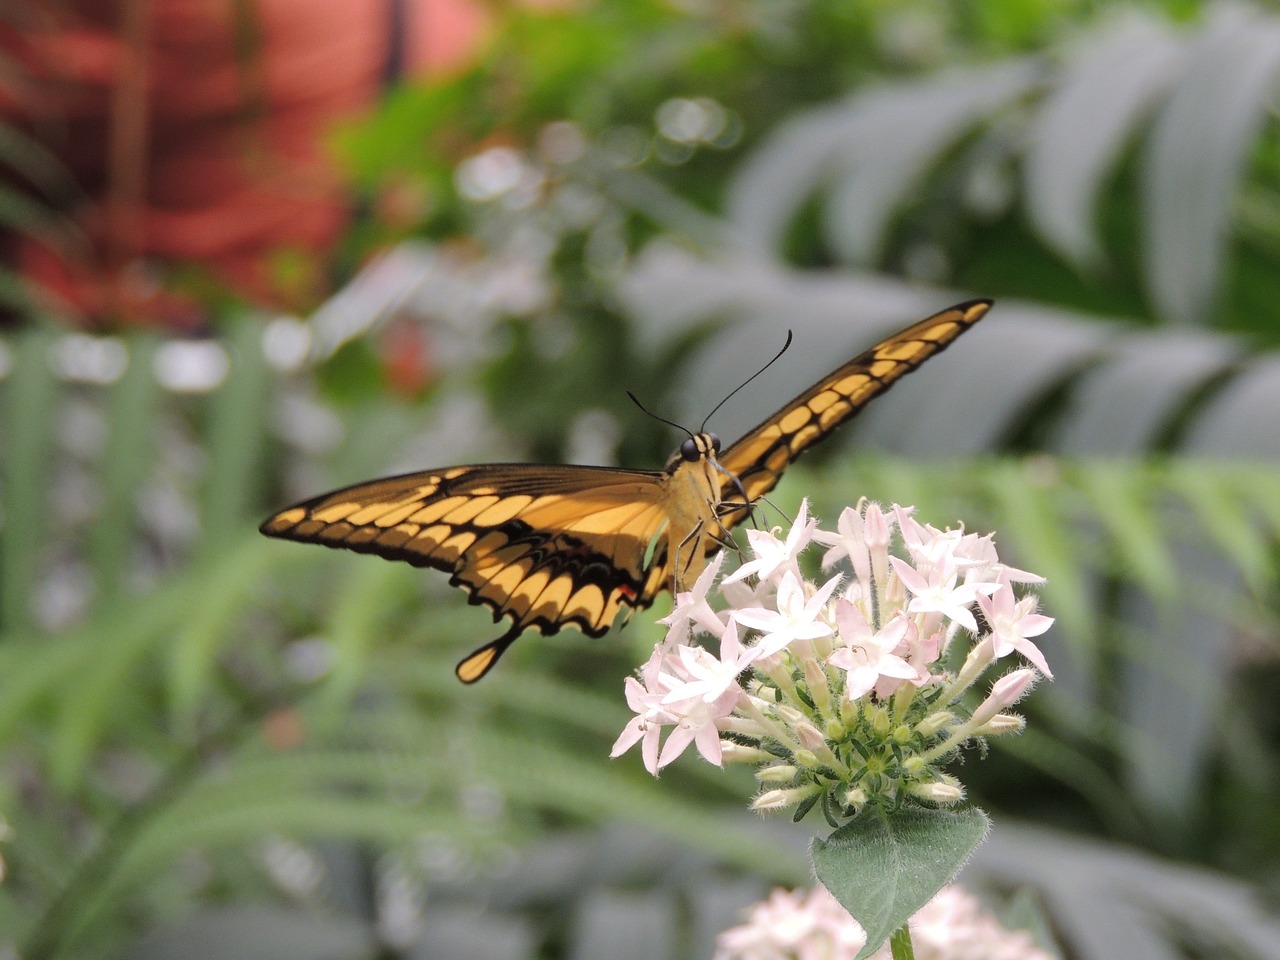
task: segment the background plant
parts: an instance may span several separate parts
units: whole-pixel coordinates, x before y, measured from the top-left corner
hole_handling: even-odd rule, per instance
[[[404,467],[524,456],[660,464],[672,440],[625,401],[624,385],[665,414],[695,423],[794,326],[797,343],[782,365],[711,424],[727,438],[877,335],[970,293],[1000,300],[980,330],[881,402],[778,492],[784,509],[811,495],[821,516],[860,494],[918,504],[924,517],[1002,530],[1011,561],[1049,576],[1043,606],[1061,621],[1033,733],[1002,745],[967,784],[1003,825],[1011,813],[1272,882],[1277,862],[1275,680],[1276,389],[1274,298],[1274,15],[1261,7],[1194,4],[1105,9],[1016,1],[962,11],[931,3],[670,6],[646,2],[555,11],[502,10],[491,54],[449,81],[399,90],[338,143],[373,216],[343,238],[352,283],[307,319],[244,317],[219,294],[218,338],[82,337],[38,320],[6,335],[0,424],[3,489],[0,809],[8,819],[0,929],[33,956],[177,952],[201,929],[230,953],[337,942],[354,957],[444,941],[452,914],[492,906],[463,939],[484,956],[601,955],[625,942],[652,958],[704,943],[759,891],[741,876],[795,884],[805,877],[789,838],[723,816],[725,792],[698,764],[676,764],[656,787],[600,759],[624,717],[618,684],[653,640],[639,620],[616,640],[526,639],[478,690],[458,690],[450,666],[490,623],[435,580],[371,560],[256,542],[251,525],[287,498]],[[1037,885],[1079,956],[1101,956],[1117,929],[1168,955],[1226,942],[1214,912],[1234,918],[1241,954],[1267,956],[1266,924],[1243,887],[1003,826],[1045,860],[1039,872],[994,850],[988,879]],[[681,840],[679,851],[616,828],[557,846],[548,828],[609,822],[616,816]],[[617,867],[591,866],[596,841]]]

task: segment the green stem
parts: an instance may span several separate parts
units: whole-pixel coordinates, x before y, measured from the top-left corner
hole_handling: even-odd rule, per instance
[[[893,960],[914,960],[914,952],[908,923],[905,923],[893,933],[890,939],[890,947]]]

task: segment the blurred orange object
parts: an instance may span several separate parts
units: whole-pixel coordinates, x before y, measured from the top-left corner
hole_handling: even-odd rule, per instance
[[[58,242],[11,234],[1,254],[60,310],[86,326],[113,326],[140,322],[187,328],[205,323],[201,302],[167,282],[177,266],[213,275],[237,294],[259,303],[298,309],[310,305],[325,292],[327,256],[348,217],[349,197],[325,150],[324,135],[337,122],[368,107],[393,75],[448,71],[467,63],[486,27],[483,10],[469,0],[54,0],[5,14],[0,29],[0,58],[19,68],[0,75],[0,124],[15,125],[58,157],[83,192],[62,210],[78,230]],[[276,269],[282,258],[302,271]]]

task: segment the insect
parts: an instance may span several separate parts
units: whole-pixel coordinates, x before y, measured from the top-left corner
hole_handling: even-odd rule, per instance
[[[603,636],[620,610],[646,609],[663,589],[681,590],[701,572],[709,555],[729,542],[730,531],[777,482],[791,463],[898,380],[947,346],[984,316],[992,302],[976,300],[956,305],[908,327],[847,362],[781,408],[725,450],[710,432],[691,433],[660,472],[586,466],[499,463],[434,469],[360,483],[299,503],[268,518],[260,528],[264,535],[369,553],[451,573],[450,583],[468,590],[470,603],[490,606],[496,622],[509,615],[510,630],[461,659],[455,673],[468,684],[482,678],[523,631],[535,627],[545,635],[572,624],[591,637]]]

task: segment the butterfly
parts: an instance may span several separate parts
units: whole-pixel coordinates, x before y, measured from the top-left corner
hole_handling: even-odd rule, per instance
[[[714,433],[691,433],[660,472],[589,466],[502,463],[449,467],[372,480],[318,496],[273,514],[259,529],[268,536],[363,552],[449,572],[451,584],[468,590],[470,603],[490,606],[496,622],[509,615],[512,625],[505,634],[470,653],[456,666],[457,677],[467,684],[480,680],[527,628],[549,635],[570,624],[593,638],[605,634],[620,611],[647,608],[663,590],[680,591],[701,572],[709,555],[731,543],[730,530],[748,516],[756,501],[775,487],[788,466],[894,383],[946,347],[988,313],[990,300],[974,300],[951,307],[900,331],[839,367],[723,450]]]

